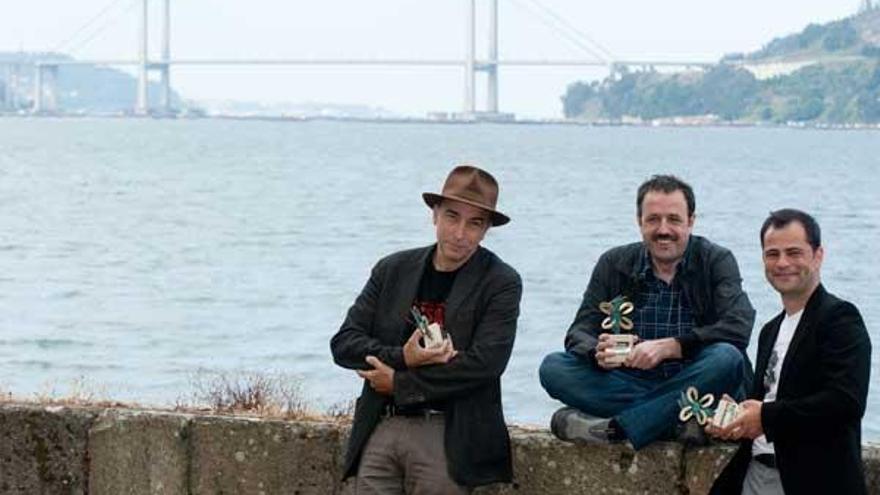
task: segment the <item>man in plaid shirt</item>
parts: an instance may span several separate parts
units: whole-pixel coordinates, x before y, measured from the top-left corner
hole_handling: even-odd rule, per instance
[[[676,177],[658,174],[641,185],[637,194],[637,222],[644,240],[611,249],[602,255],[594,269],[580,307],[565,339],[566,351],[548,354],[540,368],[540,380],[549,395],[567,405],[554,414],[550,427],[561,440],[592,443],[630,442],[636,450],[658,439],[679,437],[687,441],[704,441],[700,427],[678,429],[679,396],[690,385],[700,392],[742,398],[752,378],[752,367],[745,353],[756,314],[742,288],[737,262],[730,251],[692,233],[694,222],[695,200],[691,186]],[[606,315],[599,306],[621,295],[635,306],[630,316],[637,342],[622,363],[615,360],[609,333],[601,327]]]

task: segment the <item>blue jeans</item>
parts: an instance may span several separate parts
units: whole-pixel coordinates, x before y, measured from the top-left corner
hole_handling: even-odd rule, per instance
[[[667,376],[659,369],[645,371],[622,368],[607,370],[600,368],[596,362],[568,352],[556,352],[546,356],[539,369],[541,384],[551,397],[591,415],[615,419],[634,447],[638,449],[656,440],[674,437],[679,422],[678,415],[681,410],[677,400],[688,386],[695,386],[701,395],[712,393],[717,400],[724,392],[738,400],[744,398],[743,376],[745,366],[743,356],[735,346],[725,343],[715,343],[705,347],[677,373]]]

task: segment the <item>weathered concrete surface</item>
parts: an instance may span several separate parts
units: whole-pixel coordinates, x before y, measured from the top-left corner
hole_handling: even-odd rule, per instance
[[[683,484],[688,490],[684,493],[695,494],[707,494],[714,481],[734,455],[739,445],[726,443],[724,444],[717,444],[710,447],[691,448],[685,451],[683,463],[685,467]]]
[[[80,495],[88,493],[88,466],[87,441],[88,431],[97,413],[88,410],[57,407],[44,407],[5,405],[0,410],[0,494],[43,495]]]
[[[868,444],[863,449],[863,460],[866,482],[868,488],[867,492],[871,494],[880,494],[880,444]]]
[[[30,405],[0,404],[0,494],[29,495],[161,495],[252,494],[256,495],[337,494],[343,491],[339,476],[348,427],[335,424],[217,416],[194,416],[167,412],[49,407]],[[557,441],[547,431],[512,427],[511,432],[513,446],[515,483],[478,489],[480,495],[524,494],[545,495],[577,493],[616,494],[703,494],[733,454],[736,446],[724,445],[685,450],[675,443],[660,443],[637,452],[625,446],[580,446]],[[863,453],[868,493],[880,493],[880,446],[866,446]]]
[[[576,493],[617,494],[671,494],[680,492],[679,484],[682,446],[671,443],[660,443],[636,452],[630,447],[621,445],[607,446],[583,446],[561,442],[546,431],[532,431],[513,428],[512,433],[515,483],[511,485],[497,485],[479,492],[495,494],[559,494]]]
[[[187,495],[189,458],[188,451],[187,430],[191,416],[158,412],[108,410],[99,417],[89,433],[90,473],[90,493],[98,495]]]
[[[342,429],[334,425],[318,423],[301,423],[269,420],[217,417],[196,417],[190,425],[190,441],[191,463],[190,488],[193,495],[226,493],[262,495],[285,494],[296,495],[337,493],[340,488],[340,453]]]

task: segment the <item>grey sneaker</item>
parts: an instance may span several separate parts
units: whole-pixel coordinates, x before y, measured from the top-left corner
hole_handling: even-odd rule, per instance
[[[600,418],[589,415],[573,407],[564,407],[554,413],[551,420],[551,430],[554,435],[561,440],[578,443],[605,444],[620,443],[622,440],[612,439],[613,430],[610,426],[611,418]]]

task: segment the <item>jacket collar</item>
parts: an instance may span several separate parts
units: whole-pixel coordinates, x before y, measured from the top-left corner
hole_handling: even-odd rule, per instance
[[[492,252],[480,246],[459,270],[446,301],[445,315],[448,321],[478,284],[479,280],[484,274]],[[419,284],[426,268],[436,248],[436,244],[432,244],[417,251],[406,268],[405,274],[401,276],[399,290],[403,297],[400,299],[396,314],[407,315],[417,295]]]
[[[812,327],[811,323],[815,320],[814,316],[822,302],[826,292],[824,288],[820,283],[812,293],[805,306],[797,327],[787,350],[786,357],[796,355],[797,349],[804,339],[806,335],[810,332]],[[779,378],[780,382],[785,375],[790,360],[786,359],[782,366]],[[775,332],[778,336],[779,327],[777,324]],[[784,316],[784,309],[781,316]],[[775,337],[773,341],[775,344]]]
[[[812,322],[814,321],[814,314],[824,298],[826,291],[820,283],[811,295],[804,308],[797,327],[786,351],[786,356],[781,368],[780,374],[777,378],[780,387],[781,386],[791,361],[790,356],[795,356],[798,347],[810,331]],[[763,373],[766,369],[770,355],[778,337],[781,323],[785,317],[785,311],[783,310],[771,321],[770,334],[767,340],[767,344],[758,357],[758,361]],[[756,376],[756,385],[758,380],[764,378]]]
[[[636,279],[644,280],[652,269],[651,258],[643,242],[639,242],[636,251],[634,260],[626,256],[621,257],[618,264],[618,270],[625,273],[629,274]],[[694,246],[702,239],[698,236],[690,235],[685,252],[676,269],[676,275],[689,273],[695,270],[696,261],[695,260],[697,248]]]
[[[489,251],[480,245],[471,257],[459,270],[447,299],[445,313],[451,322],[450,315],[455,315],[458,309],[465,300],[478,285],[480,279],[485,273],[487,264],[489,260]]]

